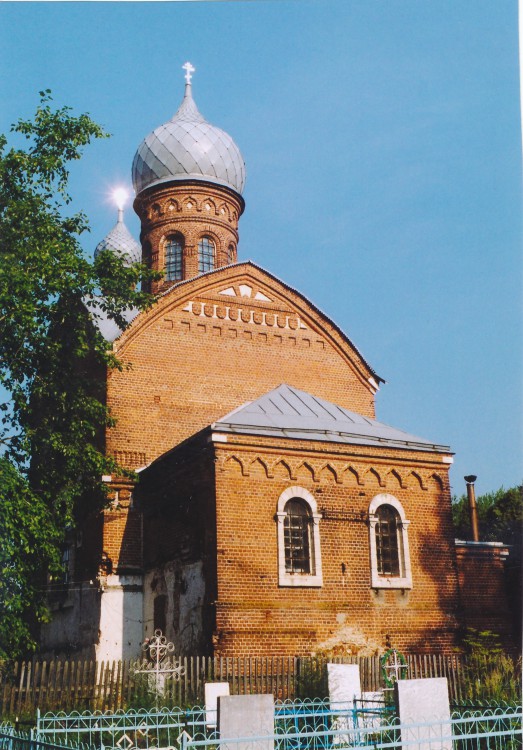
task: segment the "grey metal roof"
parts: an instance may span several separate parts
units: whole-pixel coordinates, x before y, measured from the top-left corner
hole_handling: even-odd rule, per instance
[[[134,187],[137,194],[150,186],[175,180],[198,179],[225,185],[241,194],[245,183],[245,166],[243,158],[233,139],[224,131],[206,121],[198,110],[192,96],[192,86],[188,82],[185,87],[185,93],[181,106],[170,121],[160,126],[147,136],[138,148],[133,161],[132,176]]]
[[[123,220],[123,209],[118,209],[118,221],[104,239],[99,242],[95,249],[94,256],[96,258],[98,254],[104,250],[109,250],[122,258],[126,265],[142,261],[142,251],[141,246],[130,233]]]
[[[238,408],[211,425],[212,430],[218,432],[329,442],[358,445],[381,446],[442,453],[450,453],[449,446],[439,445],[351,411],[306,392],[302,391],[285,384],[283,384],[261,397]]]

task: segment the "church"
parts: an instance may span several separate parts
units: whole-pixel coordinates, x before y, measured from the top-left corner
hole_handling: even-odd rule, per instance
[[[177,113],[143,140],[133,160],[134,208],[141,221],[140,244],[129,234],[120,209],[117,224],[97,248],[114,251],[130,263],[140,260],[163,275],[150,285],[157,301],[149,311],[129,315],[130,326],[122,332],[110,321],[97,322],[125,368],[108,372],[106,397],[115,425],[106,431],[105,450],[134,475],[106,477],[112,503],[72,540],[68,558],[74,587],[53,606],[53,621],[43,629],[42,649],[114,659],[138,656],[142,642],[159,628],[175,646],[177,655],[302,655],[321,650],[376,651],[390,644],[404,651],[451,651],[456,644],[462,609],[461,584],[452,526],[449,475],[451,449],[376,420],[375,395],[384,381],[340,328],[297,290],[239,253],[239,222],[244,209],[245,164],[232,137],[207,121],[199,112],[192,94],[192,66],[186,64],[185,94]]]

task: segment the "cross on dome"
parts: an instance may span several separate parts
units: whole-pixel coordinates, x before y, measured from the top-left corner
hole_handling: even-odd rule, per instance
[[[136,152],[132,167],[133,183],[137,195],[146,188],[163,183],[193,179],[214,183],[228,187],[241,195],[245,179],[245,166],[240,151],[229,134],[205,120],[193,100],[191,81],[195,68],[189,61],[180,67],[185,71],[185,89],[183,99],[178,109],[171,119],[157,128],[144,139]]]
[[[195,69],[190,62],[186,62],[182,67],[186,72],[185,79],[187,83],[187,84],[191,84],[192,77],[192,73],[194,73]]]

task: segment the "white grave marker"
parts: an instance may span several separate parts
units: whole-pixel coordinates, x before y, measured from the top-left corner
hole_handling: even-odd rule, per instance
[[[274,750],[274,699],[272,695],[234,695],[232,696],[219,696],[218,701],[218,726],[222,747],[227,745],[227,740],[240,739],[245,739],[245,742],[232,742],[229,747],[234,750]],[[262,740],[248,741],[249,737],[267,738]]]
[[[452,750],[453,746],[452,739],[451,719],[447,678],[424,678],[424,679],[398,680],[395,685],[401,729],[402,742],[411,750]]]
[[[332,745],[351,744],[351,733],[340,734],[339,730],[349,730],[354,728],[354,720],[352,712],[354,706],[354,700],[361,701],[361,691],[359,665],[355,664],[341,664],[327,663],[328,675],[328,686],[331,709],[335,711],[339,710],[341,714],[333,718],[332,728],[339,731],[333,734]]]
[[[228,696],[230,692],[229,682],[222,682],[220,683],[205,683],[205,699],[206,721],[206,725],[209,727],[217,727],[217,701],[219,696]]]

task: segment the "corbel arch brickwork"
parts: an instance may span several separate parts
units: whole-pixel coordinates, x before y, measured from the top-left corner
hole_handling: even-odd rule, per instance
[[[239,473],[245,477],[259,477],[269,480],[282,481],[296,481],[300,479],[308,479],[315,486],[335,484],[347,488],[373,488],[377,486],[390,490],[398,488],[408,491],[412,487],[417,488],[423,493],[442,492],[448,483],[448,479],[443,473],[437,474],[432,467],[414,469],[385,464],[380,460],[370,464],[361,460],[348,460],[331,459],[327,462],[321,456],[315,459],[309,458],[292,457],[286,454],[244,453],[241,449],[219,455],[217,462],[217,470],[226,474],[230,472]]]

